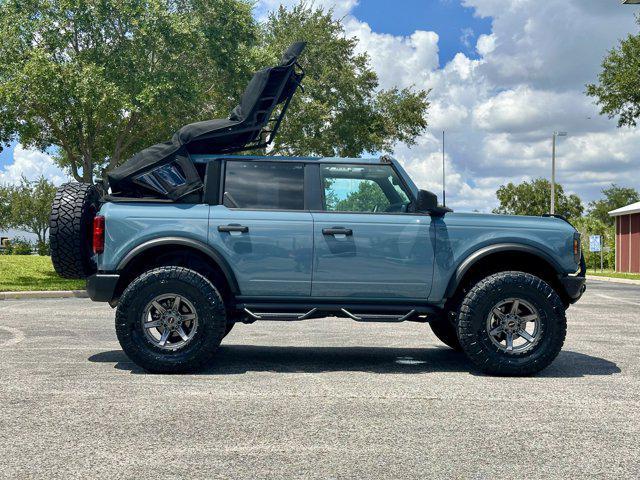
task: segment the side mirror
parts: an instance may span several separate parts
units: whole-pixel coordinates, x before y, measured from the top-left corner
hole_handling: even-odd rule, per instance
[[[433,210],[438,207],[437,196],[433,193],[426,190],[419,190],[418,196],[416,201],[415,210],[416,212],[425,213],[429,213]]]
[[[415,206],[414,211],[420,213],[428,213],[433,216],[443,216],[447,213],[452,211],[451,209],[442,206],[438,206],[438,201],[437,196],[433,193],[429,191],[425,190],[419,190],[419,191]]]

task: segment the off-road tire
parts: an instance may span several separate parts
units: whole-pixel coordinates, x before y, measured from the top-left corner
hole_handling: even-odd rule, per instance
[[[567,326],[564,306],[559,296],[548,284],[538,277],[524,272],[509,271],[495,274],[480,280],[465,296],[460,309],[457,328],[461,347],[471,361],[482,371],[493,375],[510,376],[526,376],[535,374],[549,365],[559,353],[565,340]],[[536,345],[529,351],[518,354],[503,351],[493,344],[486,328],[486,320],[494,305],[508,298],[521,298],[536,308],[540,317],[541,336]]]
[[[56,272],[64,278],[83,279],[95,273],[96,266],[93,260],[92,241],[92,235],[93,219],[98,211],[100,194],[96,186],[84,183],[67,183],[58,188],[52,204],[50,219],[50,246],[52,262]]]
[[[115,323],[117,337],[123,350],[134,363],[152,373],[184,373],[198,371],[212,360],[223,337],[227,326],[224,303],[221,294],[210,281],[195,271],[180,267],[170,266],[157,268],[144,273],[131,282],[122,295],[117,308]],[[143,330],[142,322],[145,306],[159,295],[170,293],[177,294],[188,300],[195,308],[198,318],[198,328],[194,336],[188,344],[175,351],[162,350],[148,340]]]
[[[428,322],[431,329],[436,337],[446,345],[456,351],[463,351],[459,341],[456,327],[452,321],[448,318],[448,314],[444,314],[438,316]]]

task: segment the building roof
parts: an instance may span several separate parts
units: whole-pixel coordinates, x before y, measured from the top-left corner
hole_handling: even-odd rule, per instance
[[[631,214],[640,213],[640,202],[637,202],[608,212],[610,216],[630,215]]]

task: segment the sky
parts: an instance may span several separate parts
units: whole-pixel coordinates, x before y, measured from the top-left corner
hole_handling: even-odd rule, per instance
[[[381,88],[412,86],[431,91],[427,130],[412,148],[398,144],[394,153],[420,186],[438,193],[442,190],[441,143],[442,130],[446,131],[446,158],[447,204],[458,211],[489,211],[496,206],[495,190],[502,184],[550,176],[552,131],[566,131],[569,135],[558,140],[557,179],[568,192],[577,193],[585,203],[599,197],[601,189],[613,183],[640,189],[640,129],[616,128],[616,120],[600,116],[592,98],[585,96],[585,85],[596,81],[602,59],[608,50],[629,33],[639,33],[634,18],[640,7],[622,4],[617,0],[362,0],[313,0],[315,5],[333,8],[335,17],[342,19],[346,35],[358,37],[358,51],[369,53],[372,68],[378,73]],[[14,182],[23,174],[30,178],[43,174],[57,183],[64,181],[66,175],[53,165],[48,155],[16,146],[0,153],[0,182]],[[281,4],[291,6],[295,0],[258,0],[255,15],[259,19]]]

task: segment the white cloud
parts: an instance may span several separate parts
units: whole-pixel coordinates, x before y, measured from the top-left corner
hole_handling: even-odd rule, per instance
[[[488,34],[483,34],[478,37],[476,48],[477,52],[482,56],[486,56],[494,51],[496,47],[496,39],[495,35],[491,34],[487,35]]]
[[[477,61],[460,52],[443,66],[438,59],[438,37],[436,32],[417,31],[407,36],[393,36],[372,31],[369,25],[349,16],[346,21],[346,32],[360,39],[360,49],[370,54],[372,67],[379,73],[382,88],[413,85],[419,88],[431,88],[430,128],[411,149],[399,145],[395,153],[420,184],[437,192],[441,190],[441,130],[447,130],[447,178],[449,202],[458,209],[488,211],[495,205],[495,190],[505,182],[526,180],[539,176],[549,177],[552,131],[567,130],[570,136],[558,143],[558,177],[568,191],[580,194],[586,202],[598,196],[601,188],[612,182],[640,188],[640,134],[638,130],[616,129],[615,121],[599,115],[592,99],[584,96],[585,84],[595,81],[604,54],[629,32],[637,32],[632,9],[622,6],[615,0],[551,0],[543,2],[531,0],[464,0],[464,5],[475,10],[476,15],[492,18],[492,32],[478,36],[475,48],[480,57]]]
[[[371,64],[379,77],[381,87],[388,88],[393,86],[404,87],[415,85],[420,85],[428,81],[431,72],[438,68],[438,36],[435,32],[418,30],[408,37],[402,37],[373,32],[369,25],[351,16],[345,19],[345,28],[347,36],[355,36],[360,40],[356,51],[368,53],[371,60]]]
[[[26,177],[29,180],[34,180],[42,176],[50,180],[57,185],[69,180],[65,172],[55,165],[50,155],[37,151],[24,149],[21,144],[17,144],[13,152],[13,162],[7,165],[0,172],[0,184],[14,184],[19,182],[22,176]]]

